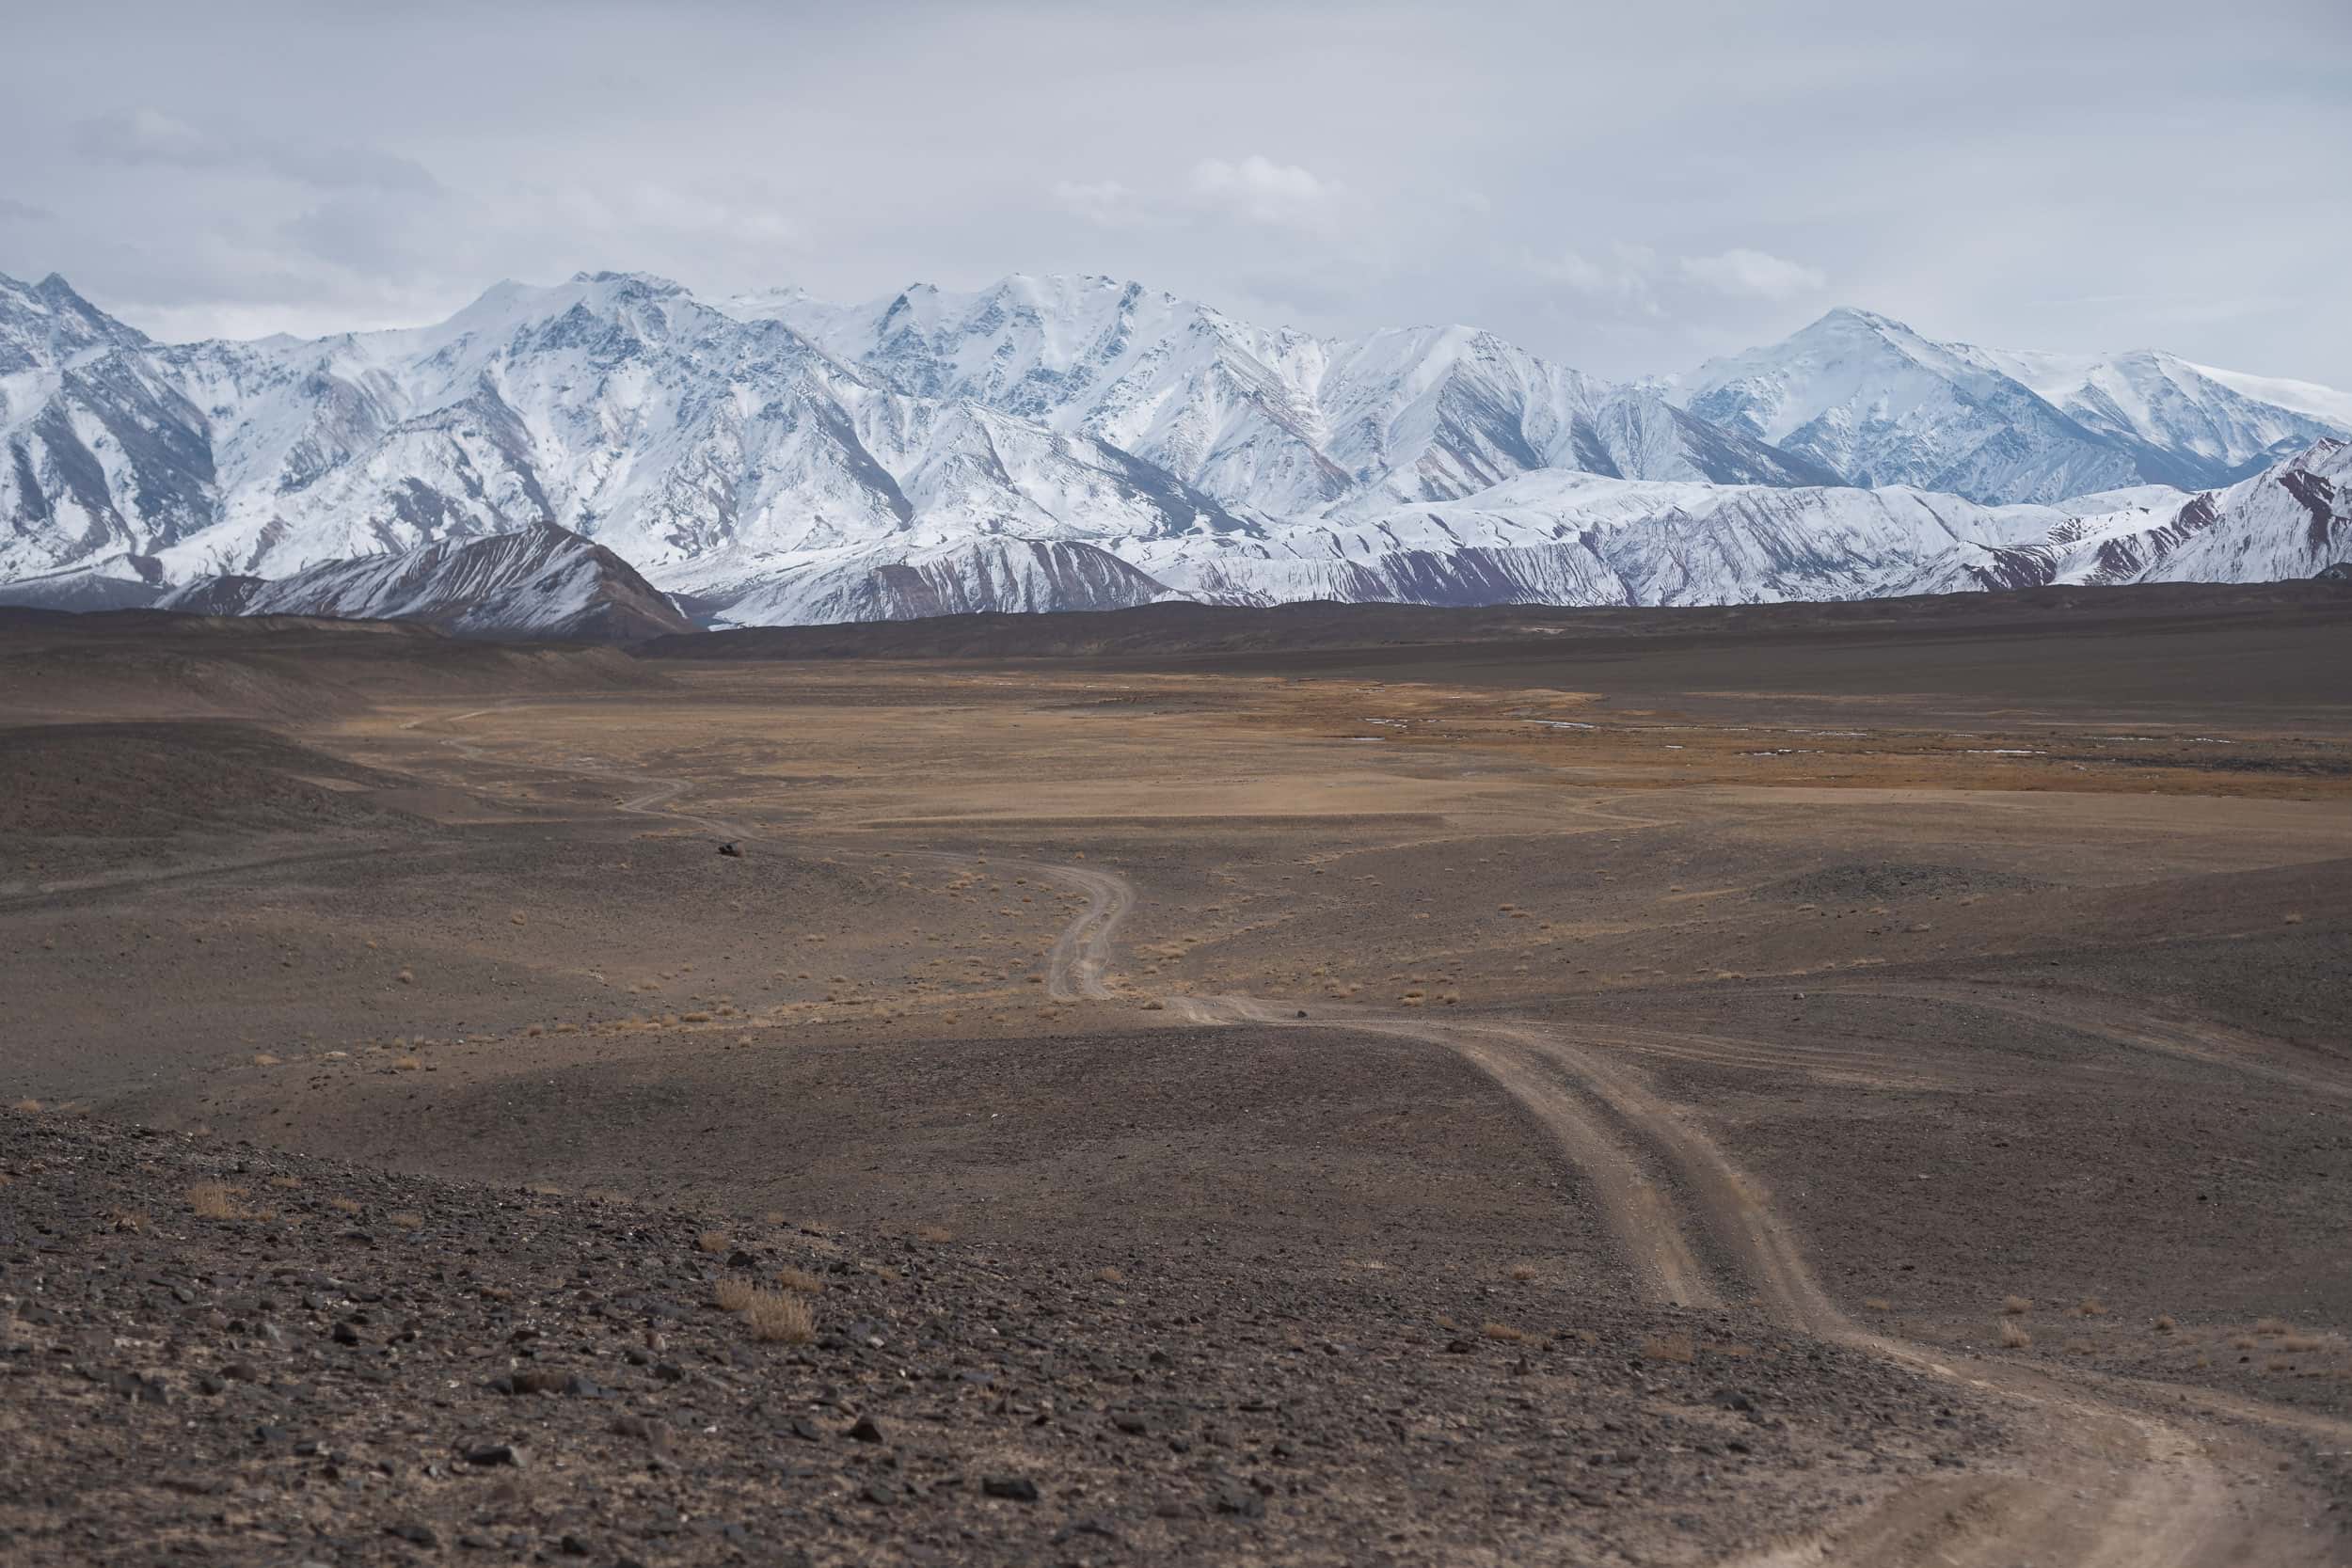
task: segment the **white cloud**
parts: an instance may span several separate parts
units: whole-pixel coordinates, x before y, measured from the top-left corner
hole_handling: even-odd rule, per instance
[[[1320,179],[1302,166],[1280,164],[1256,153],[1235,162],[1213,158],[1200,161],[1191,171],[1189,185],[1194,197],[1206,204],[1230,211],[1257,223],[1275,225],[1301,224],[1320,216],[1341,194],[1340,187]]]
[[[1077,182],[1063,180],[1054,182],[1050,192],[1056,203],[1078,217],[1104,228],[1131,228],[1143,220],[1145,215],[1136,193],[1119,181]]]
[[[1650,318],[1661,314],[1654,285],[1659,261],[1651,247],[1622,242],[1612,244],[1607,261],[1596,261],[1576,250],[1540,253],[1522,251],[1518,259],[1520,270],[1548,287],[1564,288],[1595,300],[1613,302],[1621,310]]]
[[[1604,293],[1610,287],[1610,275],[1606,269],[1575,251],[1565,251],[1549,257],[1530,256],[1524,263],[1527,271],[1541,280],[1588,293]]]
[[[1682,258],[1677,265],[1681,277],[1691,284],[1730,295],[1778,301],[1823,290],[1828,280],[1822,270],[1751,248],[1736,247],[1712,256]]]

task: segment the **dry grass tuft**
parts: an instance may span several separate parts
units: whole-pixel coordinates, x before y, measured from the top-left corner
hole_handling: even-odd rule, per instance
[[[188,1188],[184,1196],[192,1212],[201,1218],[219,1220],[233,1220],[247,1217],[246,1212],[237,1201],[240,1190],[216,1181],[199,1183]]]
[[[1883,1312],[1893,1310],[1893,1303],[1889,1299],[1882,1297],[1867,1297],[1862,1304],[1868,1310]]]
[[[114,1231],[135,1233],[143,1230],[148,1222],[148,1216],[144,1211],[116,1210],[109,1213],[108,1224]]]
[[[707,1254],[723,1254],[730,1250],[730,1239],[726,1233],[716,1230],[708,1230],[699,1234],[696,1239],[696,1247],[702,1252]]]
[[[746,1279],[736,1275],[727,1275],[715,1283],[713,1298],[716,1305],[723,1310],[738,1312],[745,1311],[759,1293],[758,1289]]]
[[[818,1275],[797,1267],[787,1266],[779,1270],[775,1275],[776,1283],[785,1289],[809,1294],[820,1293],[825,1288],[824,1282]]]
[[[914,1233],[915,1239],[928,1243],[945,1243],[954,1240],[954,1232],[946,1227],[935,1225],[919,1227]]]
[[[1525,1342],[1532,1338],[1527,1332],[1514,1326],[1497,1322],[1487,1322],[1482,1325],[1480,1332],[1486,1338],[1502,1342],[1516,1343]]]
[[[2167,1334],[2174,1332],[2178,1326],[2174,1319],[2169,1314],[2158,1316],[2152,1325],[2153,1332]]]
[[[415,1230],[422,1227],[425,1223],[423,1216],[412,1212],[397,1212],[387,1215],[387,1222],[393,1227],[405,1230]]]
[[[336,1196],[328,1200],[328,1207],[342,1213],[355,1215],[362,1212],[363,1206],[358,1201],[345,1196]]]
[[[2095,1296],[2087,1296],[2080,1302],[2075,1309],[2077,1315],[2088,1318],[2105,1315],[2109,1308]]]
[[[1647,1359],[1685,1364],[1692,1363],[1696,1357],[1696,1346],[1692,1336],[1686,1332],[1677,1331],[1663,1335],[1646,1338],[1642,1344],[1642,1354]]]
[[[399,1057],[391,1065],[394,1069],[400,1071],[411,1071],[420,1070],[423,1065],[420,1058],[413,1055]]]
[[[814,1313],[804,1296],[782,1291],[754,1291],[744,1307],[739,1309],[755,1341],[774,1343],[803,1344],[814,1338]]]
[[[2031,1310],[2033,1304],[2030,1299],[2011,1294],[2004,1298],[2002,1308],[2004,1314],[2011,1316],[2024,1315]]]
[[[14,1102],[12,1109],[22,1113],[39,1113],[42,1108],[41,1103],[36,1099],[26,1098]]]
[[[1104,1266],[1097,1272],[1095,1277],[1101,1283],[1116,1286],[1125,1283],[1125,1276],[1116,1266]]]
[[[2029,1347],[2032,1342],[2032,1338],[2023,1325],[2012,1319],[2005,1318],[1999,1322],[1999,1338],[2003,1348],[2019,1349]]]
[[[1538,1278],[1539,1269],[1534,1262],[1520,1261],[1511,1265],[1508,1271],[1509,1277],[1515,1281],[1524,1283]]]
[[[264,1052],[254,1053],[251,1059],[252,1065],[258,1068],[265,1068],[280,1065],[281,1059],[274,1054]]]

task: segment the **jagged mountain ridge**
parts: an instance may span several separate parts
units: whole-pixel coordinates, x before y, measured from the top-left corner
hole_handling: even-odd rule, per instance
[[[967,610],[1104,608],[1177,595],[1256,604],[1314,596],[1428,602],[1677,603],[1899,593],[1923,581],[1981,587],[2076,570],[2066,532],[2129,505],[2113,529],[2167,528],[2191,499],[2146,484],[2149,463],[2231,464],[2258,444],[2321,428],[2341,394],[2150,357],[2081,362],[1933,344],[1882,318],[1837,311],[1777,349],[1755,351],[1714,388],[1731,424],[1789,431],[1798,455],[1692,413],[1709,389],[1692,382],[1611,388],[1468,328],[1407,329],[1343,341],[1253,328],[1185,301],[1103,279],[1016,279],[970,296],[919,290],[844,311],[792,295],[713,308],[666,279],[586,273],[548,289],[504,283],[436,326],[330,338],[158,345],[85,303],[58,277],[0,288],[0,599],[69,606],[135,603],[213,575],[283,578],[322,564],[567,527],[610,548],[712,625],[901,616]],[[2299,562],[2265,509],[2242,507],[2196,551],[2153,541],[2144,569],[2284,570]],[[2026,511],[1887,483],[1873,464],[1899,457],[1953,489],[2058,491]],[[1840,487],[1832,457],[1882,487]],[[1824,332],[1867,352],[1823,357]]]
[[[1991,350],[1927,339],[1902,324],[1867,311],[1841,307],[1780,342],[1709,362],[1674,386],[1669,398],[1703,418],[1821,463],[1855,484],[1906,484],[1989,502],[2052,501],[2096,491],[2152,483],[2192,491],[2235,482],[2325,437],[2352,434],[2352,428],[2309,409],[2327,406],[2328,388],[2304,388],[2300,408],[2265,402],[2241,388],[2266,384],[2151,351],[2100,357]]]
[[[622,642],[693,629],[692,623],[618,555],[564,529],[548,526],[460,541],[448,538],[412,549],[322,563],[277,580],[238,574],[199,579],[166,594],[156,608],[215,615],[280,615],[417,621],[457,635]]]
[[[412,330],[244,343],[95,343],[33,367],[10,386],[0,506],[16,526],[0,538],[0,578],[24,578],[111,562],[167,584],[224,573],[277,577],[331,561],[548,525],[575,527],[650,572],[684,571],[706,595],[752,582],[800,553],[885,544],[914,550],[984,537],[1132,537],[1242,526],[1213,499],[1121,451],[965,402],[911,399],[834,360],[781,324],[738,322],[660,278],[585,273],[552,289],[503,284],[444,324]]]
[[[963,398],[1118,446],[1262,518],[1313,515],[1340,506],[1454,499],[1531,470],[1565,467],[1613,477],[1791,484],[1836,483],[1836,474],[1670,405],[1654,388],[1611,386],[1466,325],[1391,329],[1345,340],[1252,326],[1196,302],[1104,277],[1013,277],[966,294],[921,283],[861,307],[832,307],[799,290],[734,299],[724,308],[747,320],[783,320],[841,359],[866,367],[912,396]]]
[[[2222,490],[2205,492],[2176,504],[2137,504],[2079,517],[2057,527],[2042,541],[2003,556],[1987,586],[2034,586],[2052,582],[2090,584],[2205,581],[2251,582],[2317,577],[2352,559],[2352,441],[2330,438]]]

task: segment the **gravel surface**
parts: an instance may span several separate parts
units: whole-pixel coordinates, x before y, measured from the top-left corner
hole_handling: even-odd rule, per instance
[[[1779,1339],[1744,1314],[1631,1310],[1565,1289],[1514,1302],[1507,1325],[1482,1287],[1438,1277],[1299,1284],[1243,1263],[1136,1278],[1006,1253],[428,1180],[44,1115],[0,1114],[0,1554],[12,1563],[510,1561],[675,1562],[1311,1560],[1316,1561],[1686,1561],[1791,1530],[1998,1443],[1997,1427],[1939,1388],[1844,1353]],[[715,1306],[723,1284],[806,1307],[809,1338],[762,1340],[751,1314]]]

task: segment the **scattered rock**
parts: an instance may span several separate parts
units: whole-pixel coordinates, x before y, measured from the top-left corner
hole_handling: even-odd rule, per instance
[[[507,1466],[523,1469],[527,1463],[525,1450],[511,1444],[500,1443],[475,1446],[468,1449],[465,1455],[468,1462],[478,1466]]]

